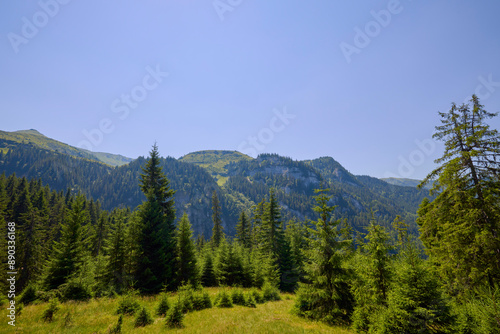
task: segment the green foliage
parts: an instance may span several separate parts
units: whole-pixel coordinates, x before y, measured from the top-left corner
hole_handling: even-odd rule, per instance
[[[52,298],[54,299],[51,299],[48,306],[44,311],[42,315],[42,320],[44,320],[46,322],[52,322],[54,319],[55,314],[60,308],[59,304],[59,300],[56,298]]]
[[[251,235],[251,227],[250,222],[247,217],[245,213],[245,211],[241,211],[239,219],[236,225],[236,237],[239,242],[247,249],[251,248],[252,244]]]
[[[233,307],[233,302],[231,296],[226,290],[227,289],[221,289],[217,294],[214,300],[214,304],[216,307],[223,308],[229,308]]]
[[[146,201],[140,206],[138,214],[138,241],[139,249],[137,255],[134,278],[140,291],[147,294],[159,293],[165,284],[170,284],[175,280],[173,269],[175,265],[175,247],[174,228],[175,212],[173,196],[175,192],[170,189],[168,180],[165,176],[160,165],[159,149],[154,145],[147,163],[140,178],[140,188],[146,196]]]
[[[25,305],[28,305],[36,300],[38,296],[37,293],[37,286],[33,284],[29,284],[24,290],[21,294],[19,298],[19,303],[21,303]]]
[[[137,316],[134,323],[134,327],[143,327],[151,324],[155,322],[154,321],[150,313],[147,309],[146,307],[143,307]]]
[[[243,292],[241,289],[235,288],[237,289],[232,289],[231,294],[231,299],[233,303],[233,304],[238,305],[244,306],[246,302],[245,299]]]
[[[161,316],[163,316],[162,317],[166,315],[170,307],[170,305],[168,299],[168,295],[165,293],[161,293],[159,296],[159,300],[158,304],[156,308],[156,315]]]
[[[177,227],[177,247],[176,245],[177,281],[181,284],[187,284],[198,285],[198,274],[197,261],[195,253],[195,246],[192,237],[192,231],[190,222],[186,213],[184,213]]]
[[[244,306],[252,308],[256,308],[256,305],[257,303],[254,297],[251,293],[245,293],[244,296]]]
[[[208,245],[203,248],[202,254],[204,254],[203,259],[203,263],[201,271],[200,280],[202,285],[206,287],[212,287],[217,286],[217,279],[215,273],[214,267],[213,254],[211,249]]]
[[[88,301],[92,296],[89,288],[82,282],[78,280],[72,279],[68,282],[63,284],[59,287],[59,292],[60,290],[63,301],[73,300],[78,301]]]
[[[446,113],[440,113],[442,125],[437,127],[433,137],[443,141],[445,145],[445,151],[442,157],[435,161],[442,164],[427,176],[422,184],[434,181],[431,192],[437,194],[435,201],[423,201],[418,212],[421,238],[428,251],[431,260],[436,263],[441,277],[446,282],[450,294],[461,294],[477,286],[487,284],[491,286],[500,280],[500,239],[497,234],[500,227],[500,168],[497,160],[500,153],[500,137],[497,130],[490,130],[485,120],[498,115],[484,110],[477,97],[473,95],[470,103],[458,106],[453,103],[451,109]]]
[[[262,293],[258,290],[254,288],[250,290],[249,295],[254,299],[256,303],[261,304],[265,302],[265,300]]]
[[[224,237],[221,215],[221,208],[217,193],[214,189],[212,197],[212,219],[213,223],[212,236],[211,241],[214,247],[218,247],[221,241]]]
[[[133,315],[140,309],[140,305],[138,301],[137,300],[137,294],[135,291],[131,291],[121,297],[119,301],[117,311],[116,309],[116,314],[129,315]]]
[[[167,313],[166,318],[166,326],[169,328],[182,328],[183,326],[184,313],[182,311],[182,306],[180,300],[179,300],[171,307]]]
[[[45,279],[45,285],[49,290],[54,289],[67,282],[70,277],[78,274],[83,263],[84,249],[84,225],[88,218],[87,214],[84,210],[84,198],[79,195],[71,205],[71,209],[67,211],[68,219],[66,223],[62,227],[61,238],[60,242],[55,243],[52,253],[52,258],[49,263]]]
[[[277,301],[281,300],[281,299],[278,288],[267,281],[263,286],[262,288],[262,292],[263,298],[265,301]]]
[[[330,197],[325,194],[326,189],[317,190],[316,202],[317,206],[313,209],[321,216],[315,223],[317,229],[311,230],[310,248],[308,252],[308,263],[305,268],[307,283],[299,283],[295,307],[295,311],[298,315],[332,324],[349,324],[353,306],[353,298],[350,291],[349,283],[350,273],[343,265],[343,244],[337,240],[338,234],[337,227],[341,220],[331,221],[331,213],[335,208],[328,205]]]
[[[396,275],[394,284],[388,295],[387,304],[387,309],[375,327],[378,329],[377,333],[394,333],[398,332],[407,333],[424,333],[432,331],[442,333],[446,333],[450,331],[454,320],[451,314],[450,308],[447,301],[443,296],[435,273],[421,257],[413,242],[411,242],[402,254],[395,271]]]
[[[384,309],[387,303],[387,297],[392,277],[392,272],[391,261],[389,253],[392,249],[389,243],[390,238],[384,227],[376,224],[374,216],[368,229],[368,233],[366,236],[367,242],[361,246],[362,252],[358,252],[352,260],[352,265],[355,269],[356,277],[352,285],[352,290],[356,305],[353,312],[352,321],[352,328],[358,331],[368,331],[378,321],[377,317]]]

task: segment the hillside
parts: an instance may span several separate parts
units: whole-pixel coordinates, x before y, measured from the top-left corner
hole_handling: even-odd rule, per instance
[[[226,151],[208,150],[206,151],[201,151],[190,153],[180,158],[179,161],[195,164],[207,170],[217,180],[218,184],[222,186],[227,180],[228,174],[228,165],[231,163],[237,163],[241,161],[248,161],[254,159],[246,155],[236,151]]]
[[[19,144],[27,144],[42,149],[61,153],[76,157],[103,162],[111,166],[119,166],[127,163],[133,160],[133,159],[114,154],[99,152],[94,152],[74,147],[53,139],[47,137],[34,129],[10,132],[0,131],[0,151],[6,152],[9,150],[15,149]]]
[[[317,218],[312,210],[314,191],[323,184],[330,188],[333,196],[332,203],[338,206],[334,213],[337,218],[347,218],[356,230],[363,231],[370,221],[372,209],[381,224],[388,226],[397,215],[403,216],[416,232],[415,218],[418,206],[427,193],[414,188],[392,185],[372,177],[353,175],[330,156],[307,161],[298,161],[275,154],[263,154],[254,159],[238,152],[213,150],[190,153],[177,160],[170,157],[162,158],[161,164],[172,189],[176,190],[175,199],[178,218],[185,212],[189,215],[195,234],[211,235],[212,224],[211,217],[212,211],[211,197],[213,190],[217,192],[222,208],[222,219],[225,232],[229,235],[234,235],[234,230],[239,214],[243,209],[251,215],[251,208],[267,196],[271,188],[275,188],[277,197],[282,208],[283,221],[295,218],[301,220]],[[69,188],[75,193],[80,191],[99,201],[104,210],[127,206],[134,210],[145,198],[138,186],[139,176],[146,160],[141,157],[119,167],[113,167],[67,145],[52,140],[30,129],[19,133],[2,133],[5,153],[0,155],[0,171],[9,175],[13,173],[20,177],[38,178],[55,190],[64,191]]]

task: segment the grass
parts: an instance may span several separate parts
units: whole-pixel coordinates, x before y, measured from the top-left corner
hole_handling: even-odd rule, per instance
[[[187,313],[184,319],[184,329],[167,329],[165,325],[165,318],[154,315],[154,310],[160,296],[150,297],[140,297],[138,302],[149,310],[153,316],[154,324],[140,328],[134,328],[135,316],[127,316],[123,317],[122,333],[278,333],[282,334],[313,333],[353,334],[350,330],[328,326],[324,324],[309,321],[289,313],[294,303],[295,296],[288,294],[281,294],[282,301],[258,304],[256,309],[240,306],[225,309],[213,308]],[[73,333],[77,334],[100,333],[104,334],[117,323],[119,317],[116,313],[118,299],[102,298],[80,303],[71,302],[61,304],[54,318],[54,322],[48,323],[41,321],[43,311],[48,307],[48,303],[25,306],[17,320],[15,329],[7,324],[6,307],[1,307],[0,316],[3,320],[0,324],[0,333]],[[212,298],[217,294],[218,288],[207,289]],[[177,297],[173,293],[169,298],[170,305],[173,305]],[[72,321],[67,321],[68,317]]]

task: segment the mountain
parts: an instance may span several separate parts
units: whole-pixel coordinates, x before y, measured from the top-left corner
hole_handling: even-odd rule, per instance
[[[283,222],[292,219],[317,219],[313,211],[315,190],[322,186],[330,188],[333,197],[331,204],[338,206],[334,212],[335,218],[347,218],[356,231],[364,231],[370,220],[373,211],[379,223],[389,227],[396,215],[400,215],[408,222],[415,233],[417,229],[415,222],[417,207],[428,192],[411,187],[401,187],[367,176],[357,176],[352,174],[330,156],[312,160],[298,161],[275,154],[261,154],[256,159],[235,151],[212,151],[192,152],[178,159],[167,157],[161,159],[161,165],[174,190],[177,216],[187,213],[196,233],[210,237],[212,226],[211,196],[215,190],[222,206],[222,220],[225,231],[228,235],[234,235],[238,215],[243,209],[250,215],[252,207],[268,196],[270,189],[274,187],[282,210]],[[0,171],[9,175],[16,172],[17,177],[38,178],[55,190],[62,191],[82,192],[99,201],[102,208],[110,210],[116,207],[129,207],[134,209],[146,199],[138,187],[141,169],[147,161],[143,156],[123,165],[114,167],[70,146],[50,139],[32,130],[13,133],[0,132],[0,145],[5,153],[0,153]],[[56,149],[54,143],[59,143]]]
[[[404,178],[397,178],[392,177],[388,178],[382,178],[380,179],[390,184],[401,186],[412,187],[417,187],[421,182],[421,180],[412,179]],[[429,185],[426,185],[425,188],[429,188]]]
[[[24,144],[31,145],[38,148],[61,153],[76,157],[102,162],[111,166],[118,166],[126,164],[133,160],[133,159],[119,155],[99,152],[94,152],[74,147],[47,137],[34,129],[10,132],[0,131],[0,151],[5,152],[16,148],[20,144]]]
[[[236,151],[227,151],[208,150],[204,151],[201,151],[190,153],[180,158],[179,161],[195,164],[207,170],[212,176],[216,178],[219,185],[223,185],[227,181],[228,173],[227,167],[231,163],[236,163],[242,161],[248,161],[253,159],[251,157]]]

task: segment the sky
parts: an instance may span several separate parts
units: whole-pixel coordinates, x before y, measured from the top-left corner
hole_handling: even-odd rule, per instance
[[[461,104],[476,93],[488,112],[500,112],[500,1],[395,0],[373,1],[292,0],[280,1],[258,0],[108,0],[42,0],[38,1],[1,1],[0,9],[0,131],[34,129],[51,138],[89,150],[119,154],[133,158],[147,155],[156,141],[162,156],[180,157],[191,152],[210,149],[237,150],[255,157],[262,153],[274,153],[300,160],[331,156],[354,174],[378,177],[403,177],[421,179],[436,167],[434,160],[442,155],[443,144],[432,140],[434,129],[440,122],[438,111],[447,112],[453,102]],[[487,121],[493,129],[500,129],[500,116]]]

